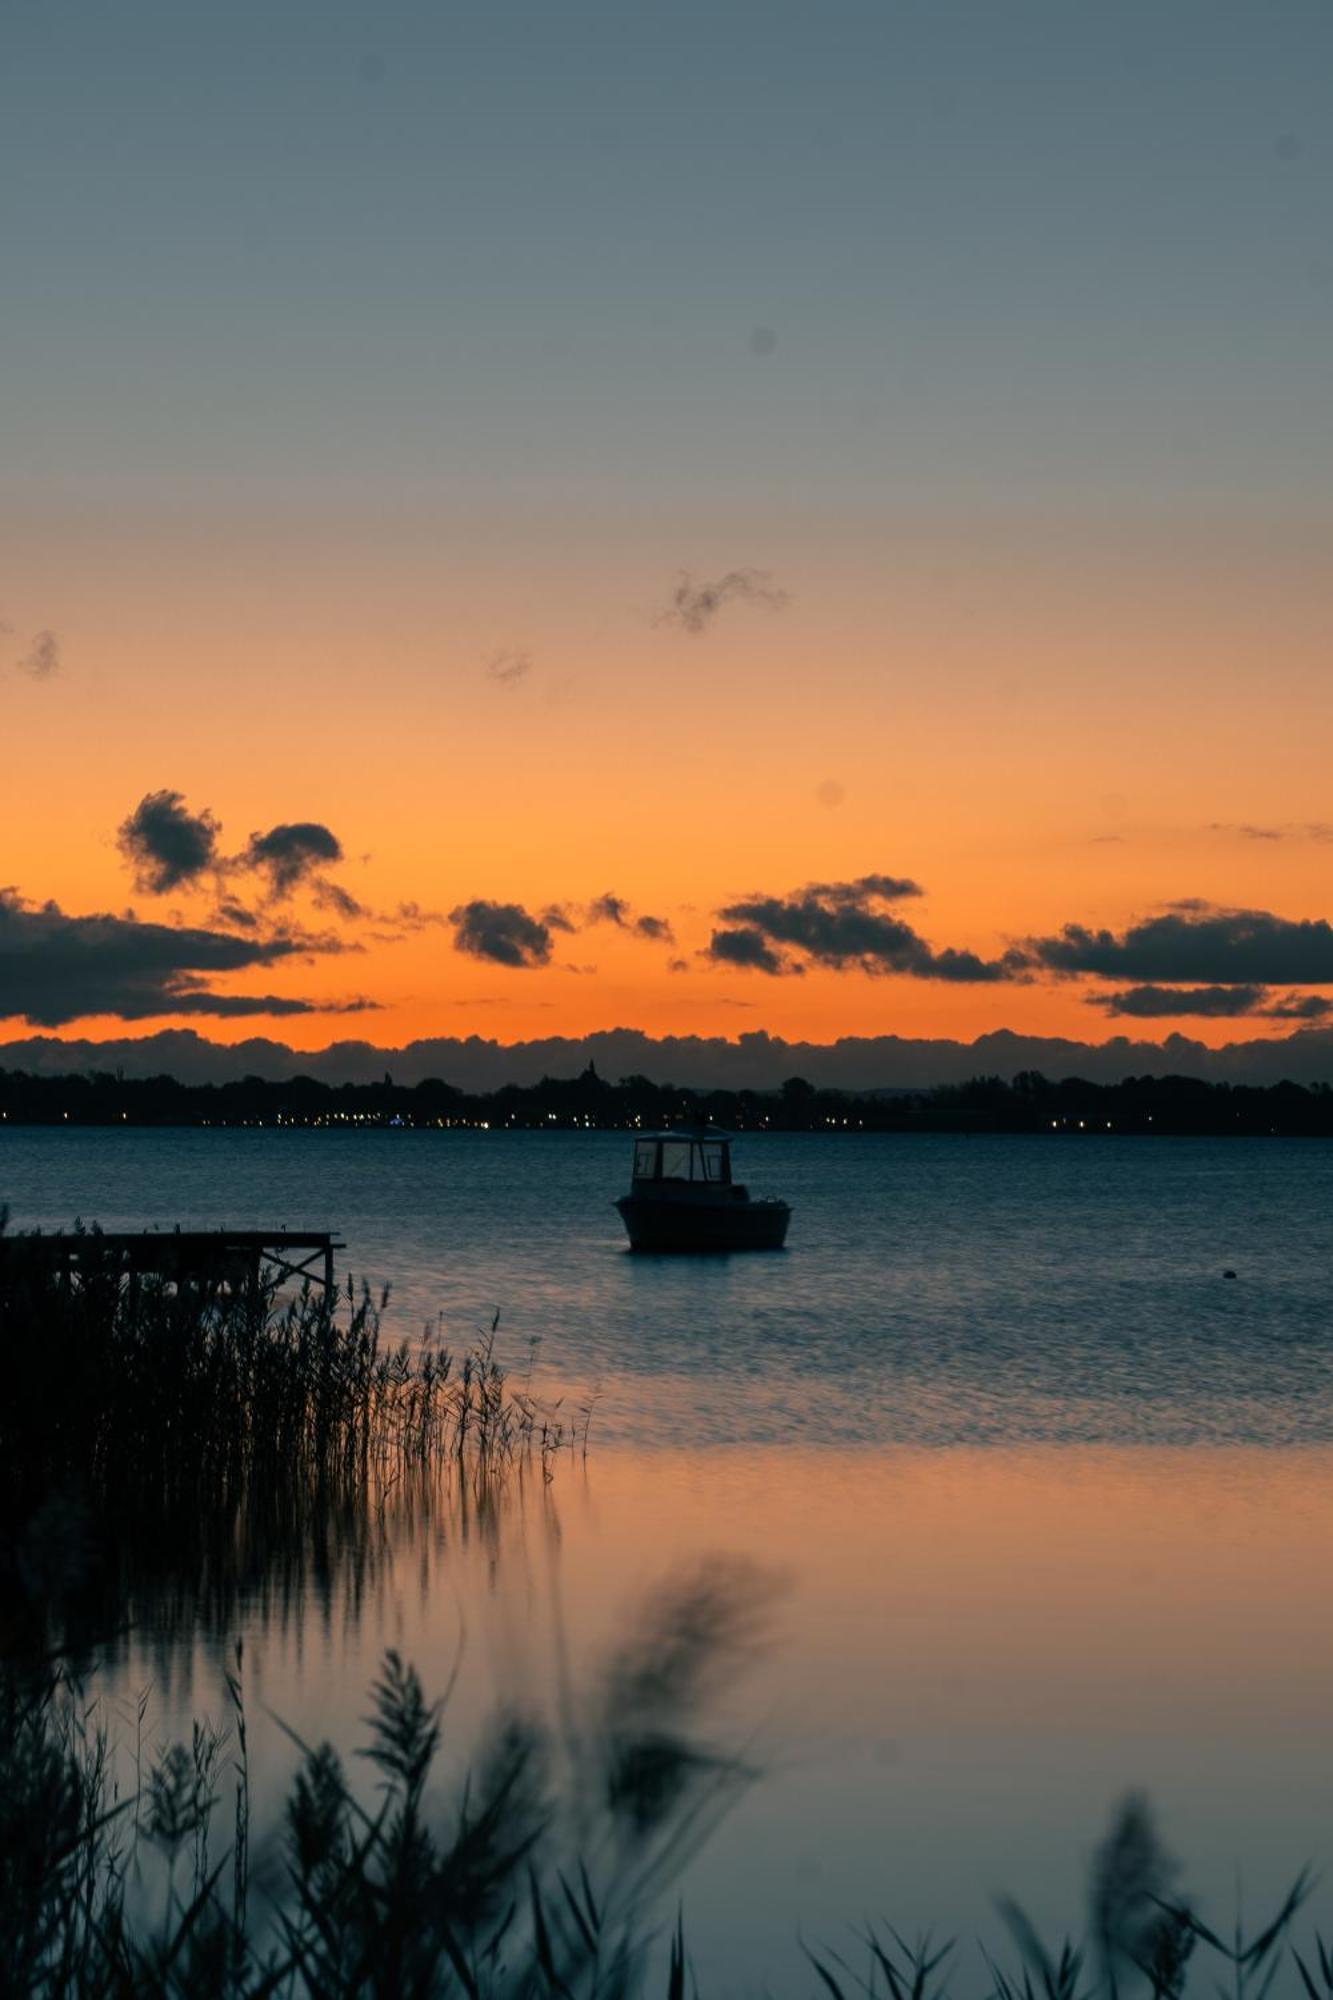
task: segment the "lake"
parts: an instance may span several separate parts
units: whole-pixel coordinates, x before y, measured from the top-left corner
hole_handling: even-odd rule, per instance
[[[769,1640],[712,1720],[720,1741],[743,1742],[763,1773],[687,1871],[682,1892],[704,1983],[783,1992],[801,1986],[795,1933],[840,1944],[858,1919],[992,1931],[991,1894],[1010,1889],[1046,1927],[1079,1921],[1082,1872],[1117,1798],[1144,1789],[1208,1914],[1229,1921],[1239,1868],[1251,1915],[1308,1860],[1333,1860],[1333,1609],[1326,1586],[1333,1549],[1333,1147],[1282,1141],[762,1135],[737,1142],[737,1173],[795,1208],[786,1254],[709,1259],[632,1259],[611,1203],[628,1179],[629,1138],[595,1133],[13,1130],[0,1130],[0,1197],[22,1225],[336,1227],[346,1269],[394,1288],[386,1329],[411,1336],[429,1324],[460,1344],[498,1315],[500,1354],[589,1430],[589,1451],[520,1486],[485,1527],[446,1510],[400,1524],[367,1574],[255,1595],[241,1607],[261,1795],[275,1802],[295,1756],[276,1720],[353,1745],[378,1654],[395,1644],[439,1687],[464,1649],[450,1737],[461,1759],[476,1720],[499,1699],[550,1701],[554,1660],[583,1680],[653,1583],[708,1556],[747,1561],[774,1584]],[[190,1637],[133,1631],[104,1662],[101,1686],[120,1703],[151,1682],[154,1727],[175,1730],[192,1709],[220,1714],[225,1633],[200,1616]]]

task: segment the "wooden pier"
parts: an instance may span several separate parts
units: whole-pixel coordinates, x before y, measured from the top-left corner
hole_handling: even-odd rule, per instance
[[[234,1290],[286,1279],[321,1282],[331,1295],[335,1287],[334,1252],[346,1246],[329,1231],[220,1231],[90,1232],[0,1235],[0,1274],[29,1272],[62,1276],[71,1282],[93,1275],[153,1276],[179,1284],[224,1284]]]

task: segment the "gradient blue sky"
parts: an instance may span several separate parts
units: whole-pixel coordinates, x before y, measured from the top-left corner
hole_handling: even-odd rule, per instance
[[[1310,0],[1234,3],[541,6],[9,4],[0,15],[0,230],[5,244],[0,713],[25,751],[0,807],[8,880],[77,912],[114,907],[127,893],[113,830],[143,793],[170,786],[245,831],[298,816],[334,825],[373,900],[449,909],[479,895],[539,906],[614,890],[688,928],[734,896],[887,870],[927,884],[937,940],[993,954],[1006,938],[1072,921],[1120,926],[1182,897],[1321,917],[1326,807],[1333,405],[1333,8]],[[1089,1024],[1081,995],[941,992],[848,976],[766,987],[710,969],[689,988],[660,961],[599,956],[599,981],[554,964],[503,989],[519,1026],[713,1026],[742,999],[792,1033],[895,1027]],[[443,932],[376,960],[363,982],[416,1033],[489,990]],[[653,623],[679,571],[709,579],[741,566],[770,571],[790,608],[734,607],[698,645]],[[645,774],[717,801],[707,829],[646,825]],[[58,635],[60,670],[39,685],[20,669],[38,632]],[[508,648],[534,663],[521,689],[487,684],[485,664]],[[1279,827],[1261,853],[1229,824]]]

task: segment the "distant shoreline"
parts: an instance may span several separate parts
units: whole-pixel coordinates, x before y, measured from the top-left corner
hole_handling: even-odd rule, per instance
[[[1128,1077],[1114,1085],[1021,1072],[1012,1082],[993,1076],[917,1091],[850,1092],[821,1089],[796,1076],[774,1091],[697,1091],[636,1076],[609,1083],[590,1066],[582,1075],[470,1094],[437,1078],[400,1086],[387,1074],[380,1083],[331,1085],[308,1077],[276,1082],[256,1077],[215,1085],[187,1085],[167,1076],[137,1080],[104,1073],[50,1076],[0,1070],[0,1127],[191,1129],[601,1130],[625,1133],[704,1120],[741,1132],[1011,1134],[1070,1136],[1220,1136],[1333,1137],[1333,1087],[1323,1084],[1229,1085],[1182,1077]]]

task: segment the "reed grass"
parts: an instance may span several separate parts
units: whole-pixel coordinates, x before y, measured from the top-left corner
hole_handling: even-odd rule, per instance
[[[133,1282],[95,1263],[77,1282],[7,1264],[0,1255],[0,1347],[9,1391],[0,1406],[0,1492],[10,1497],[25,1484],[45,1491],[74,1477],[103,1489],[170,1482],[184,1473],[220,1488],[240,1478],[281,1470],[332,1474],[360,1471],[374,1460],[452,1457],[492,1469],[528,1450],[551,1453],[570,1441],[566,1426],[509,1383],[487,1337],[458,1354],[437,1338],[393,1344],[383,1340],[381,1318],[388,1296],[351,1285],[332,1298],[312,1285],[284,1301],[274,1287],[179,1286],[147,1277]]]
[[[372,1690],[364,1750],[374,1789],[357,1785],[330,1744],[305,1745],[276,1834],[253,1841],[243,1653],[238,1646],[229,1678],[230,1722],[162,1749],[130,1793],[117,1797],[110,1740],[75,1682],[53,1664],[0,1678],[0,1992],[35,2000],[114,1994],[197,2000],[315,2000],[546,1997],[550,2000],[610,2000],[642,1989],[664,1892],[726,1804],[753,1776],[745,1762],[699,1733],[699,1694],[713,1675],[746,1652],[763,1587],[708,1567],[662,1591],[561,1731],[517,1712],[500,1713],[474,1753],[463,1789],[441,1796],[433,1780],[446,1732],[448,1696],[429,1700],[415,1671],[390,1651]],[[672,1993],[683,1994],[684,1940],[678,1933],[669,1973]]]
[[[212,1591],[212,1626],[226,1630],[236,1595],[290,1571],[295,1586],[340,1560],[365,1561],[389,1506],[422,1505],[443,1474],[483,1513],[512,1475],[550,1477],[559,1453],[587,1446],[561,1411],[512,1381],[496,1353],[494,1323],[459,1348],[429,1329],[415,1343],[383,1337],[387,1290],[376,1296],[350,1281],[332,1298],[318,1285],[285,1296],[273,1284],[239,1289],[127,1278],[95,1261],[74,1282],[6,1257],[0,1217],[0,1651],[103,1639],[150,1587],[163,1611],[178,1584],[183,1618],[202,1591]]]
[[[715,1818],[755,1774],[690,1731],[691,1690],[738,1639],[707,1578],[677,1591],[658,1626],[638,1635],[610,1665],[576,1742],[516,1713],[497,1717],[461,1790],[443,1800],[432,1783],[447,1724],[447,1697],[429,1701],[415,1672],[391,1651],[372,1690],[362,1753],[376,1784],[367,1796],[329,1744],[305,1745],[280,1820],[254,1867],[242,1656],[228,1677],[232,1721],[162,1750],[132,1793],[116,1797],[107,1734],[72,1683],[53,1667],[24,1684],[10,1671],[0,1679],[0,1993],[24,2000],[102,2000],[568,2000],[699,1999],[682,1913],[663,1920],[665,1895]],[[842,1944],[790,1943],[797,1988],[820,2000],[1272,2000],[1279,1991],[1314,2000],[1333,1997],[1333,1946],[1317,1927],[1295,1938],[1314,1885],[1305,1873],[1258,1926],[1213,1927],[1176,1895],[1142,1802],[1127,1801],[1092,1866],[1087,1913],[1077,1935],[1045,1942],[1016,1903],[1000,1901],[996,1939],[936,1942],[880,1921],[856,1927]],[[673,1663],[647,1692],[641,1662],[660,1640]]]

